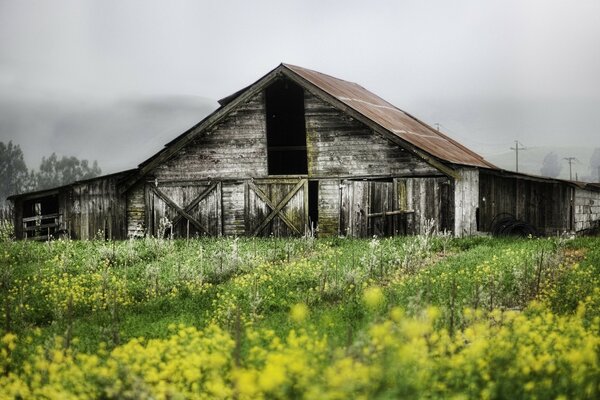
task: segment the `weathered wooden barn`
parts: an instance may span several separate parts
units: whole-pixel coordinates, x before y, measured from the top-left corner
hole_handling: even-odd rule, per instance
[[[303,235],[312,226],[320,236],[343,235],[358,237],[420,233],[433,222],[435,229],[451,231],[458,236],[494,231],[500,218],[506,222],[506,216],[546,234],[591,229],[600,219],[600,186],[537,177],[501,170],[457,142],[356,84],[300,67],[282,64],[251,85],[221,100],[219,109],[172,141],[136,169],[50,190],[13,196],[17,238],[44,238],[61,233],[77,239],[100,237],[118,239],[145,235],[190,237],[198,235],[235,235],[276,236]]]

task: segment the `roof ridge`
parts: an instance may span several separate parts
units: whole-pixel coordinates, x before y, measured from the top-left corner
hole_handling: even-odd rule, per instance
[[[286,63],[281,63],[281,65],[293,71],[293,68],[297,68],[306,71],[318,74],[339,81],[351,84],[361,88],[368,91],[369,90],[365,88],[359,84],[353,81],[343,79],[318,71],[300,66],[295,65]]]

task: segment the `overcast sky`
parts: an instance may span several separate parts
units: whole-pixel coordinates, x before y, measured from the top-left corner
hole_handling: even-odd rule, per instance
[[[388,1],[158,1],[61,1],[0,0],[0,141],[12,140],[22,146],[29,167],[37,167],[42,156],[54,153],[98,160],[105,173],[134,167],[218,106],[215,102],[256,80],[284,61],[358,83],[406,111],[432,124],[441,123],[441,130],[485,156],[506,151],[516,139],[531,147],[546,145],[600,147],[600,0]]]

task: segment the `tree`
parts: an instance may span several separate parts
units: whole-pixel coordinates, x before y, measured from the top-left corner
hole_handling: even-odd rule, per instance
[[[594,181],[599,182],[600,182],[600,148],[595,148],[595,149],[591,157],[590,162],[591,177]]]
[[[550,151],[544,158],[542,167],[540,171],[542,175],[548,177],[555,178],[559,176],[562,168],[562,166],[560,162],[559,157],[556,153]]]
[[[93,178],[101,174],[101,170],[95,160],[90,168],[88,160],[80,160],[73,156],[69,157],[63,156],[60,160],[54,152],[49,158],[44,157],[40,165],[39,172],[36,178],[38,189],[45,189],[65,185],[80,180]]]
[[[24,188],[24,184],[28,175],[28,170],[24,160],[23,153],[19,145],[14,145],[11,140],[6,144],[0,141],[0,205],[4,205],[6,198],[11,195],[21,193]]]
[[[95,160],[91,166],[87,160],[80,160],[73,156],[69,157],[63,156],[60,160],[55,153],[43,158],[38,171],[28,170],[20,146],[9,141],[7,145],[0,141],[0,207],[4,206],[6,198],[11,195],[65,185],[80,180],[93,178],[101,174],[101,170]]]

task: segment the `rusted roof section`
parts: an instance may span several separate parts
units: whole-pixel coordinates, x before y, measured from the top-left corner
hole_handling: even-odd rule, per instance
[[[456,164],[496,169],[496,166],[486,161],[479,155],[421,121],[391,104],[358,84],[340,79],[308,69],[284,63],[283,66],[327,93],[388,131],[396,135],[405,141],[441,160]]]

